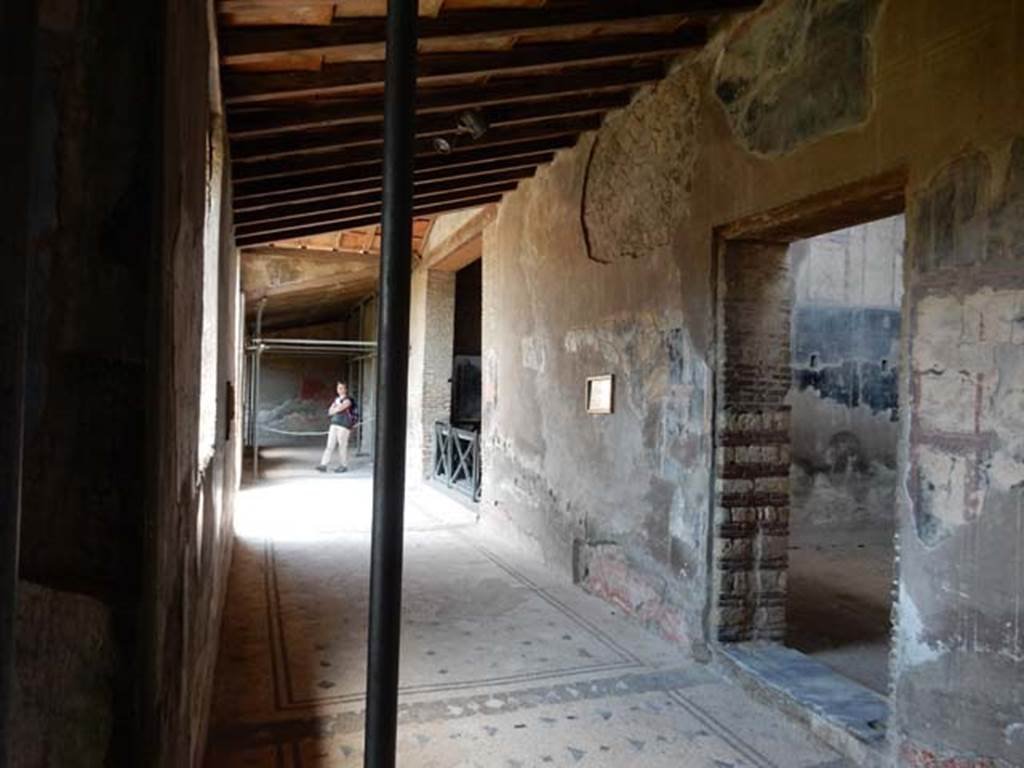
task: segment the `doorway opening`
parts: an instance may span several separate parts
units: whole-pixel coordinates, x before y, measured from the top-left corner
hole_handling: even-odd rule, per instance
[[[454,326],[452,339],[450,408],[448,422],[435,422],[432,464],[432,476],[447,487],[461,492],[477,502],[480,497],[482,464],[480,438],[482,391],[481,351],[482,347],[482,260],[478,258],[455,272],[454,305]]]
[[[896,457],[899,420],[898,385],[904,220],[902,214],[796,242],[788,248],[792,297],[790,330],[792,381],[786,400],[790,408],[790,514],[785,644],[818,659],[841,674],[881,694],[887,693],[892,582],[895,554]]]
[[[480,431],[482,381],[481,374],[482,322],[482,260],[478,259],[456,272],[453,347],[452,393],[451,402],[451,423],[460,428]]]
[[[896,455],[899,436],[900,305],[902,297],[903,203],[904,176],[895,172],[726,227],[719,232],[716,275],[717,353],[715,400],[715,511],[712,538],[712,627],[724,653],[745,677],[795,705],[792,711],[816,713],[859,744],[880,744],[886,725],[892,586],[895,573]]]

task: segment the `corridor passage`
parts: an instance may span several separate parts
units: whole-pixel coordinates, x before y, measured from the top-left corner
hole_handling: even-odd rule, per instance
[[[546,574],[542,567],[478,531],[471,509],[427,487],[408,497],[399,763],[409,768],[588,766],[664,768],[837,768],[848,765],[839,755],[649,632],[620,616],[612,606]],[[348,475],[316,475],[314,450],[267,449],[267,480],[242,492],[236,527],[238,533],[221,644],[207,766],[219,768],[304,768],[362,766],[362,721],[371,489],[369,469],[356,463]]]

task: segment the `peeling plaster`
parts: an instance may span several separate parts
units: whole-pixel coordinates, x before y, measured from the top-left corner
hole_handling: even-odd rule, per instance
[[[905,585],[901,583],[899,588],[898,609],[899,620],[897,633],[898,637],[897,650],[899,667],[908,667],[936,661],[949,651],[939,643],[930,642],[924,639],[926,627]]]

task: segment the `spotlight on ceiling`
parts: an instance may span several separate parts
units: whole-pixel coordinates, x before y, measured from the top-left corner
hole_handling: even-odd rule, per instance
[[[453,148],[451,141],[441,135],[433,138],[432,143],[435,150],[441,154],[450,154]]]
[[[471,136],[473,140],[478,140],[487,132],[489,125],[483,115],[478,110],[466,110],[459,115],[458,122],[458,129],[460,133],[467,133]]]

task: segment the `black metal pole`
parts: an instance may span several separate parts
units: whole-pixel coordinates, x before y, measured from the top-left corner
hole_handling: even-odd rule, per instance
[[[4,279],[0,288],[0,402],[4,403],[6,415],[0,428],[0,768],[12,765],[10,741],[15,670],[15,632],[19,555],[24,428],[26,355],[26,323],[28,316],[28,275],[30,228],[29,202],[32,198],[32,97],[36,33],[36,3],[29,0],[14,0],[0,5],[0,96],[10,112],[0,124],[0,151],[5,169],[5,186],[9,193],[0,209],[0,250],[4,255]]]
[[[377,437],[374,452],[374,481],[365,744],[365,768],[394,768],[396,747],[402,576],[410,284],[412,245],[412,183],[414,140],[417,0],[388,0],[385,95],[382,242],[378,319]]]

